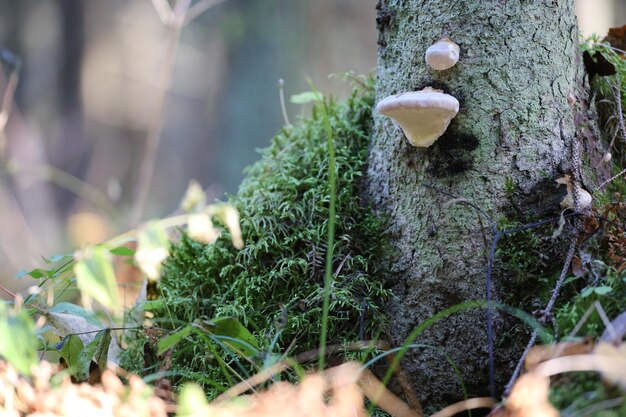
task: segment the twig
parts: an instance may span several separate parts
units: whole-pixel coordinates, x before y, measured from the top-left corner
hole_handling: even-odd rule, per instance
[[[227,0],[200,0],[189,8],[188,10],[183,24],[186,25],[204,13],[211,8],[226,1]]]
[[[600,190],[613,181],[618,178],[626,174],[626,169],[625,169],[620,172],[602,183],[597,187],[596,191],[598,191]]]
[[[192,5],[190,0],[177,0],[173,10],[166,0],[152,0],[153,5],[164,25],[168,27],[168,37],[164,55],[164,61],[160,72],[157,90],[158,94],[153,114],[146,137],[143,157],[141,162],[137,184],[137,197],[132,208],[130,218],[131,226],[139,223],[143,214],[153,177],[158,150],[161,139],[168,96],[171,88],[174,67],[181,33],[184,26],[212,7],[226,0],[202,0]]]
[[[42,164],[31,169],[23,169],[15,164],[11,164],[6,166],[6,170],[10,175],[30,174],[34,175],[40,179],[56,185],[73,193],[87,201],[95,207],[97,207],[111,216],[115,215],[116,211],[115,207],[111,204],[107,197],[96,188],[82,180],[66,172],[48,164]]]
[[[19,73],[14,69],[9,76],[5,90],[2,99],[0,113],[0,158],[4,158],[5,154],[5,150],[8,141],[5,130],[11,113],[14,94],[19,81]]]
[[[173,22],[175,17],[174,13],[169,4],[167,0],[151,0],[154,7],[161,21],[164,25],[169,26]]]
[[[137,224],[141,219],[153,177],[157,154],[163,128],[165,111],[169,92],[172,82],[174,65],[178,49],[180,36],[184,22],[191,0],[178,0],[175,5],[172,21],[167,24],[169,30],[167,42],[165,47],[164,60],[159,77],[156,103],[146,137],[143,157],[141,162],[137,184],[137,196],[132,208],[130,218],[131,225]],[[162,4],[163,0],[152,0],[158,13],[164,7]]]
[[[17,294],[14,293],[4,286],[0,284],[0,290],[1,290],[10,296],[14,299],[15,299],[18,297]]]

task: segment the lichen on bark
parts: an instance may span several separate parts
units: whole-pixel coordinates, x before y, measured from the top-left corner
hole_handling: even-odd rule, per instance
[[[449,0],[380,0],[377,6],[379,17],[385,16],[384,24],[379,24],[379,46],[376,96],[378,100],[389,95],[433,85],[458,98],[461,104],[459,113],[444,136],[428,149],[413,148],[389,119],[375,114],[374,139],[369,153],[368,193],[375,208],[391,218],[385,234],[397,251],[386,259],[395,296],[386,308],[394,324],[390,331],[393,342],[400,345],[412,328],[434,314],[452,305],[469,300],[485,299],[486,241],[491,241],[491,232],[480,224],[477,212],[451,197],[455,196],[472,202],[497,221],[517,211],[517,220],[525,213],[534,213],[534,219],[558,214],[561,192],[553,180],[571,170],[570,147],[576,136],[575,108],[568,104],[568,97],[583,98],[581,65],[578,58],[577,29],[572,2],[567,0],[462,2]],[[443,347],[459,365],[471,394],[487,394],[486,311],[473,310],[450,318],[429,329],[420,342]],[[413,352],[404,364],[427,405],[442,405],[461,398],[461,390],[453,371],[436,351],[422,350]],[[461,46],[460,62],[452,69],[439,72],[430,69],[424,62],[425,49],[444,35]],[[498,385],[502,386],[520,346],[499,349]],[[502,277],[494,276],[496,299],[503,299]],[[505,321],[497,319],[496,336]]]

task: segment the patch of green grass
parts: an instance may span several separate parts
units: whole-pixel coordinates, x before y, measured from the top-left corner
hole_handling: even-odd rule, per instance
[[[282,129],[263,152],[261,160],[249,168],[237,195],[228,199],[239,210],[245,247],[240,251],[234,250],[226,232],[212,245],[199,244],[185,236],[173,247],[159,286],[167,308],[155,311],[158,326],[171,329],[196,320],[227,316],[236,318],[254,334],[262,352],[255,358],[244,358],[209,339],[189,336],[173,349],[171,373],[201,383],[211,397],[231,383],[224,373],[226,368],[234,381],[275,360],[289,346],[289,355],[317,348],[320,339],[326,248],[328,234],[330,197],[328,171],[329,158],[325,118],[319,103],[313,107],[312,117],[295,126]],[[363,177],[372,122],[373,82],[369,79],[364,88],[357,88],[346,102],[340,104],[328,99],[325,110],[334,141],[337,178],[335,236],[331,266],[333,273],[329,298],[328,340],[329,344],[358,340],[360,323],[364,319],[365,339],[378,337],[385,319],[380,309],[383,300],[391,295],[381,282],[379,269],[369,261],[382,247],[382,221],[372,214],[362,196]],[[126,354],[137,364],[141,341]]]

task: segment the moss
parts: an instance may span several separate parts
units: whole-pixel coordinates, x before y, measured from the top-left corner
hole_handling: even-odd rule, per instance
[[[161,326],[172,329],[200,318],[235,317],[254,334],[263,352],[263,357],[250,358],[258,364],[270,360],[270,355],[282,352],[290,345],[290,355],[318,347],[329,205],[328,176],[328,153],[322,113],[317,104],[313,110],[312,117],[296,126],[283,128],[272,140],[271,146],[263,151],[261,160],[249,167],[237,195],[228,199],[240,211],[243,236],[247,246],[240,251],[233,250],[226,231],[214,245],[202,245],[185,236],[173,247],[160,287],[167,308],[155,312]],[[335,142],[337,173],[337,209],[333,266],[334,276],[330,304],[329,343],[358,340],[361,321],[364,325],[364,338],[377,338],[385,318],[378,308],[389,294],[378,279],[378,269],[368,261],[381,249],[382,221],[374,216],[361,196],[361,191],[372,122],[373,82],[369,79],[364,87],[357,88],[346,102],[339,104],[331,100],[326,103]],[[227,365],[240,372],[254,371],[247,365],[239,368],[235,355],[218,351],[211,353],[210,342],[191,336],[173,350],[171,372],[198,381],[213,395],[231,382],[218,365],[215,354],[222,356]]]

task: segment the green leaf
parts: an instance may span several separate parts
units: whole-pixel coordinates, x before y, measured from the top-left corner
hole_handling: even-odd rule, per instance
[[[180,417],[201,416],[207,415],[207,411],[208,403],[204,392],[200,386],[192,383],[187,383],[182,388],[180,396],[176,415]]]
[[[613,291],[613,289],[609,286],[600,286],[594,288],[594,292],[598,295],[604,295],[609,293]]]
[[[162,299],[158,299],[156,300],[150,300],[146,301],[143,305],[143,309],[146,311],[151,311],[162,308],[164,305],[164,300]]]
[[[310,92],[305,92],[291,96],[290,101],[295,104],[306,104],[312,102],[317,102],[322,101],[323,95],[319,92],[308,91]]]
[[[93,313],[89,312],[82,307],[75,304],[64,302],[62,302],[55,305],[47,311],[57,313],[65,313],[84,318],[87,322],[98,327],[103,327],[103,324],[97,318]]]
[[[96,351],[93,359],[98,365],[100,370],[103,371],[107,368],[108,352],[112,338],[110,329],[106,329],[98,334],[105,332],[102,337],[98,343]]]
[[[89,373],[89,369],[92,361],[95,361],[102,372],[106,368],[107,364],[108,349],[111,341],[111,334],[110,329],[106,329],[97,333],[93,340],[86,346],[79,353],[74,376],[79,381],[87,380]]]
[[[113,255],[120,256],[132,256],[135,254],[135,250],[125,246],[120,246],[110,250],[110,251]]]
[[[67,363],[68,367],[77,370],[79,365],[79,359],[84,347],[83,343],[80,337],[76,335],[69,335],[64,337],[57,347],[61,356],[65,361]]]
[[[94,299],[107,308],[114,310],[118,310],[121,306],[119,302],[116,282],[113,267],[110,259],[108,250],[101,246],[94,246],[87,255],[86,259],[80,260],[74,267],[74,271],[76,275],[77,285],[83,296],[89,299]]]
[[[258,348],[258,343],[252,334],[236,319],[228,317],[222,317],[220,318],[216,318],[210,321],[211,326],[208,330],[210,333],[216,336],[225,336],[243,341],[244,343],[238,343],[232,340],[223,340],[222,342],[228,345],[231,345],[241,351],[248,356],[253,356],[258,352],[250,347],[250,346]]]
[[[28,275],[35,279],[38,279],[47,277],[48,275],[47,271],[44,270],[40,268],[36,268],[26,273],[26,275]]]
[[[180,330],[162,339],[158,343],[158,355],[160,355],[175,345],[181,340],[187,336],[193,329],[192,325],[187,325]]]
[[[68,261],[73,258],[73,255],[69,255],[65,254],[67,255],[58,255],[50,257],[51,258],[42,257],[45,263],[50,264],[59,263],[57,262],[64,261]]]
[[[37,341],[35,325],[32,319],[25,310],[14,311],[10,309],[4,302],[0,302],[0,355],[13,365],[21,374],[30,375],[30,369],[37,361]]]
[[[584,298],[588,297],[590,295],[594,292],[594,287],[586,287],[581,293],[581,297]]]

